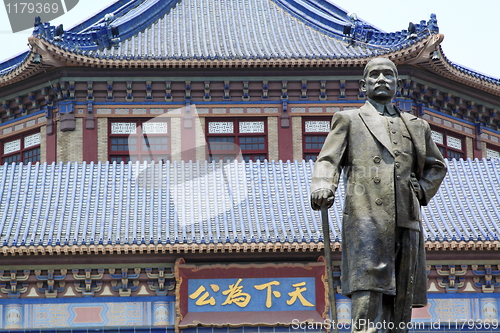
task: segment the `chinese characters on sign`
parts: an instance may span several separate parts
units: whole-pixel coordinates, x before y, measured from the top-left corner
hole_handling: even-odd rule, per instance
[[[186,264],[183,258],[178,259],[175,266],[176,288],[176,318],[175,327],[176,333],[180,333],[182,329],[201,325],[222,327],[227,326],[235,327],[242,326],[264,326],[291,325],[294,319],[301,321],[321,321],[328,317],[328,311],[326,287],[326,270],[323,257],[319,257],[318,262],[300,263],[230,264],[210,264],[206,265]]]
[[[313,277],[304,277],[302,278],[258,278],[244,279],[240,278],[228,279],[193,279],[188,282],[188,306],[189,312],[249,311],[259,311],[265,307],[271,311],[302,310],[310,310],[315,307],[315,282]]]

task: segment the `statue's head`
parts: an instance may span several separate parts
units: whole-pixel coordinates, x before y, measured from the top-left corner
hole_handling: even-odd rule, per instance
[[[361,89],[367,97],[377,102],[385,104],[390,103],[398,90],[400,89],[401,84],[401,80],[398,79],[398,72],[395,64],[391,60],[384,58],[374,58],[368,62],[364,70],[363,78],[360,82]]]

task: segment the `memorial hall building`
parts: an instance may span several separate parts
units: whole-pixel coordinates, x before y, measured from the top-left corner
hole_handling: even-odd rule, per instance
[[[446,159],[448,173],[435,197],[421,211],[427,261],[428,305],[413,311],[414,332],[500,332],[500,80],[468,69],[447,58],[436,14],[388,33],[324,0],[119,0],[71,29],[55,22],[36,21],[27,51],[0,64],[0,332],[181,332],[185,333],[274,332],[324,332],[330,318],[321,216],[310,208],[310,182],[314,162],[329,131],[333,114],[362,107],[366,98],[358,85],[365,65],[374,57],[386,57],[396,63],[403,86],[393,102],[401,109],[429,122],[433,139]],[[351,300],[341,295],[342,210],[345,190],[342,181],[329,214],[338,321],[346,325],[350,322]]]

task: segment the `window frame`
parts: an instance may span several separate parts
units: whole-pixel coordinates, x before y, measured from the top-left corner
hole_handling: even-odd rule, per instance
[[[462,155],[461,159],[467,159],[466,144],[466,136],[455,132],[449,131],[441,128],[431,127],[431,131],[437,132],[443,135],[443,144],[438,143],[434,141],[438,147],[444,158],[454,159],[447,156],[449,151],[453,153]],[[462,150],[459,150],[455,148],[447,146],[448,136],[461,140],[461,144]],[[441,151],[442,148],[445,151]]]
[[[25,153],[31,151],[35,149],[39,150],[37,155],[40,158],[36,161],[30,163],[35,164],[41,161],[41,135],[40,128],[37,130],[18,134],[5,138],[1,140],[0,149],[0,160],[2,164],[5,164],[4,159],[19,154],[19,161],[14,162],[10,162],[7,164],[18,163],[29,164],[25,162]],[[20,149],[10,153],[4,155],[4,148],[5,144],[19,139],[20,141]],[[35,134],[40,134],[40,142],[36,145],[31,146],[25,149],[25,138]]]
[[[486,146],[486,151],[487,149],[486,153],[487,155],[487,151],[490,150],[494,151],[500,154],[500,147],[496,146],[491,145],[493,144],[487,143]],[[486,159],[489,159],[491,158],[488,158],[486,155]]]
[[[171,143],[172,145],[171,136],[171,123],[170,118],[161,118],[162,122],[167,122],[167,133],[147,134],[143,134],[143,124],[157,118],[117,118],[108,120],[108,161],[112,162],[113,158],[122,158],[122,160],[126,165],[129,162],[136,163],[132,161],[131,156],[137,156],[137,161],[144,163],[143,158],[144,156],[148,157],[147,163],[152,162],[149,158],[153,157],[155,163],[159,163],[155,157],[158,155],[167,155],[167,159],[162,161],[171,160]],[[136,150],[134,151],[129,150],[125,151],[112,151],[112,140],[115,138],[129,138],[131,137],[137,139],[136,144]],[[165,150],[156,151],[150,150],[143,150],[143,140],[145,139],[149,140],[152,138],[157,138],[159,137],[165,137],[168,139],[167,144],[169,149]],[[136,123],[136,134],[112,134],[112,123]],[[126,144],[130,147],[130,141]],[[121,161],[117,161],[115,162],[120,163]]]
[[[244,161],[248,157],[252,158],[252,161],[257,161],[253,158],[258,155],[264,155],[267,160],[269,155],[268,138],[268,126],[267,118],[259,117],[229,118],[216,117],[218,118],[206,118],[205,125],[205,133],[208,155],[207,160],[212,161],[214,155],[217,156],[231,157],[233,153],[235,158],[241,152],[241,157]],[[221,137],[234,138],[235,149],[231,150],[226,150],[214,151],[211,146],[210,139],[215,137]],[[240,138],[252,138],[254,137],[264,137],[264,150],[256,149],[245,150],[241,149]],[[262,133],[240,133],[239,126],[240,122],[258,122],[262,121],[264,125],[264,129]],[[209,133],[209,124],[212,122],[233,122],[233,133]],[[227,159],[223,160],[227,162]]]
[[[310,136],[311,137],[315,137],[324,136],[325,140],[329,132],[306,132],[306,121],[329,121],[329,128],[331,128],[332,116],[315,116],[313,117],[302,117],[302,156],[304,160],[308,161],[311,159],[306,159],[307,155],[311,155],[316,154],[316,159],[313,160],[314,163],[316,160],[318,155],[322,148],[318,149],[307,149],[306,146],[307,142],[306,141],[306,137]]]

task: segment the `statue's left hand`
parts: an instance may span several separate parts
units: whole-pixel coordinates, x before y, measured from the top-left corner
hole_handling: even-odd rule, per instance
[[[411,172],[410,180],[414,190],[415,190],[416,193],[419,200],[421,199],[422,191],[421,192],[421,187],[418,180],[413,172],[412,174]]]

